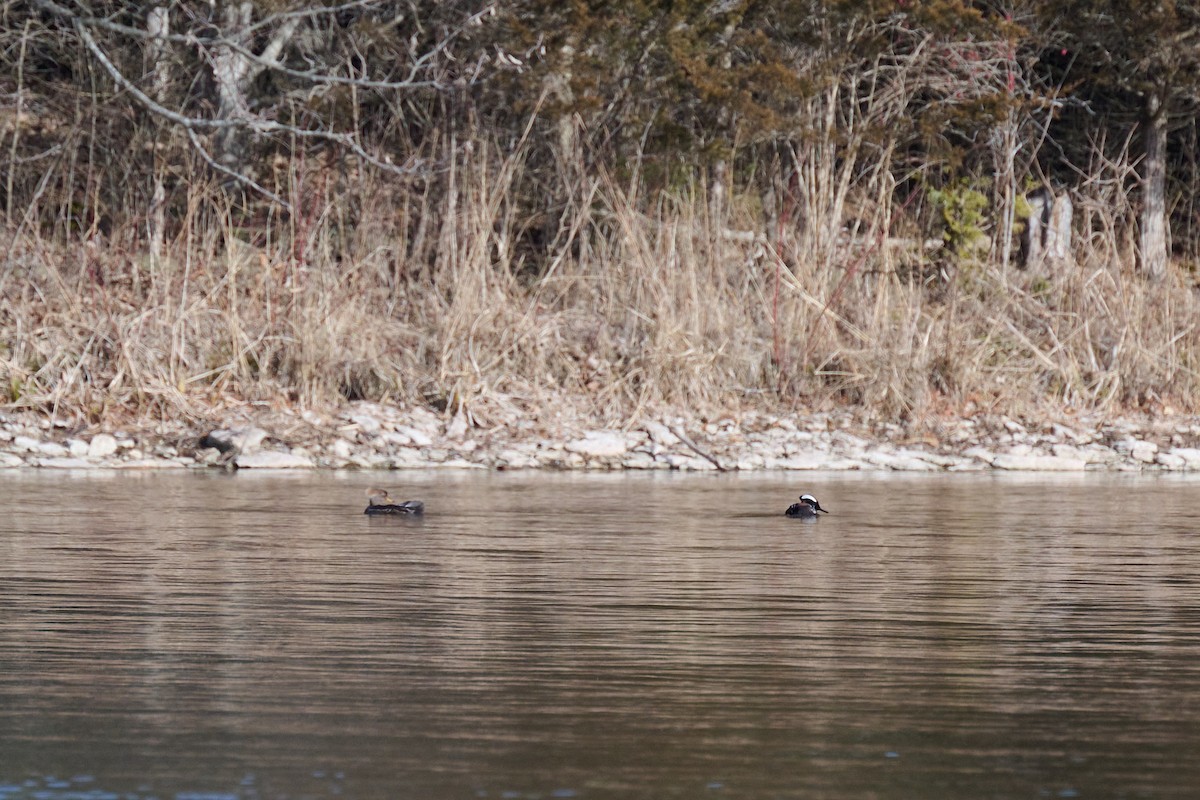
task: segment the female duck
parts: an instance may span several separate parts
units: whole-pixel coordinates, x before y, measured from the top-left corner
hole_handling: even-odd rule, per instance
[[[789,517],[814,519],[818,517],[818,512],[825,513],[830,513],[823,509],[820,505],[816,498],[810,494],[805,494],[800,496],[800,502],[789,506],[785,512],[785,516]]]
[[[368,505],[363,514],[368,515],[395,515],[418,516],[423,514],[424,508],[423,502],[414,500],[395,502],[391,499],[387,491],[373,487],[367,489]]]

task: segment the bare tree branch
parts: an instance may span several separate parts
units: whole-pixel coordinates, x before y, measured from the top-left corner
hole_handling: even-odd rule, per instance
[[[353,135],[319,130],[306,129],[256,117],[247,114],[239,118],[217,120],[184,115],[165,107],[148,96],[129,80],[113,63],[99,46],[85,25],[79,20],[74,20],[75,29],[89,50],[118,85],[134,96],[137,101],[153,113],[190,131],[198,129],[219,129],[244,128],[260,134],[285,134],[300,138],[326,141],[340,145],[374,166],[400,176],[409,177],[417,172],[415,167],[402,167],[367,152]],[[35,0],[40,3],[50,0]]]
[[[244,174],[226,167],[214,159],[200,141],[194,130],[190,128],[185,128],[187,134],[195,149],[204,161],[213,169],[232,178],[259,193],[290,212],[292,208],[291,204]]]
[[[238,120],[212,120],[187,116],[171,110],[153,100],[125,77],[99,46],[82,21],[74,19],[73,24],[85,45],[118,86],[127,91],[144,106],[152,112],[174,123],[190,129],[198,128],[215,129],[238,127],[246,127],[246,122]],[[35,0],[40,4],[46,0]]]
[[[316,7],[297,10],[272,13],[266,16],[258,22],[251,25],[247,30],[253,32],[264,27],[268,27],[278,21],[285,21],[322,16],[331,16],[350,10],[374,7],[381,7],[379,0],[353,0],[349,2],[333,6]]]
[[[91,28],[100,28],[133,38],[144,39],[152,38],[206,50],[215,45],[227,47],[264,68],[298,79],[318,84],[342,85],[381,90],[447,89],[450,84],[443,80],[417,78],[428,67],[435,57],[448,51],[450,45],[467,27],[487,14],[487,10],[474,14],[460,26],[434,45],[430,51],[415,58],[408,71],[408,76],[397,80],[383,80],[347,77],[313,70],[298,70],[288,67],[277,58],[287,37],[277,35],[272,44],[278,41],[281,47],[268,53],[256,54],[231,36],[221,36],[215,39],[204,39],[193,33],[165,33],[158,35],[105,18],[78,14],[50,0],[34,0],[35,4],[44,10],[75,23],[82,23]],[[271,15],[270,19],[285,19],[290,26],[288,36],[303,17],[333,10],[325,8]],[[374,5],[376,0],[368,0],[364,2],[349,3],[337,8],[347,8]],[[253,31],[263,27],[264,20],[247,27],[246,31]]]

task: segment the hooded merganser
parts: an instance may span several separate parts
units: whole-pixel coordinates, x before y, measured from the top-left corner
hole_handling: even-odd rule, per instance
[[[423,502],[414,500],[395,502],[391,499],[387,491],[371,487],[367,489],[368,505],[363,514],[370,515],[400,515],[415,516],[422,515],[424,510]]]
[[[785,512],[785,516],[789,517],[804,518],[812,519],[818,516],[817,512],[826,513],[830,513],[822,508],[816,498],[809,494],[800,495],[800,502],[789,506]]]

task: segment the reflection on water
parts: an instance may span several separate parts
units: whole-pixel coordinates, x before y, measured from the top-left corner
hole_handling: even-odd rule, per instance
[[[401,495],[427,501],[424,520],[371,519],[360,514],[368,476],[77,476],[0,474],[0,800],[349,798],[758,797],[883,798],[1043,797],[1193,797],[1200,775],[1200,483],[1180,478],[820,475],[699,476],[400,474]],[[781,517],[801,491],[812,491],[832,514],[814,523]]]

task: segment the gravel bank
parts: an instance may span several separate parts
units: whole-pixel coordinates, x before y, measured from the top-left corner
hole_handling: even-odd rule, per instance
[[[247,406],[203,426],[166,421],[149,428],[84,427],[32,415],[0,414],[0,468],[81,469],[341,469],[384,470],[437,468],[594,470],[860,470],[939,471],[1017,470],[1030,471],[1200,471],[1200,417],[1121,419],[1074,417],[1067,421],[1031,423],[997,416],[947,420],[915,430],[896,425],[869,425],[851,412],[780,416],[749,412],[717,418],[650,417],[618,429],[558,416],[551,420],[517,417],[487,422],[361,402],[332,413]]]

